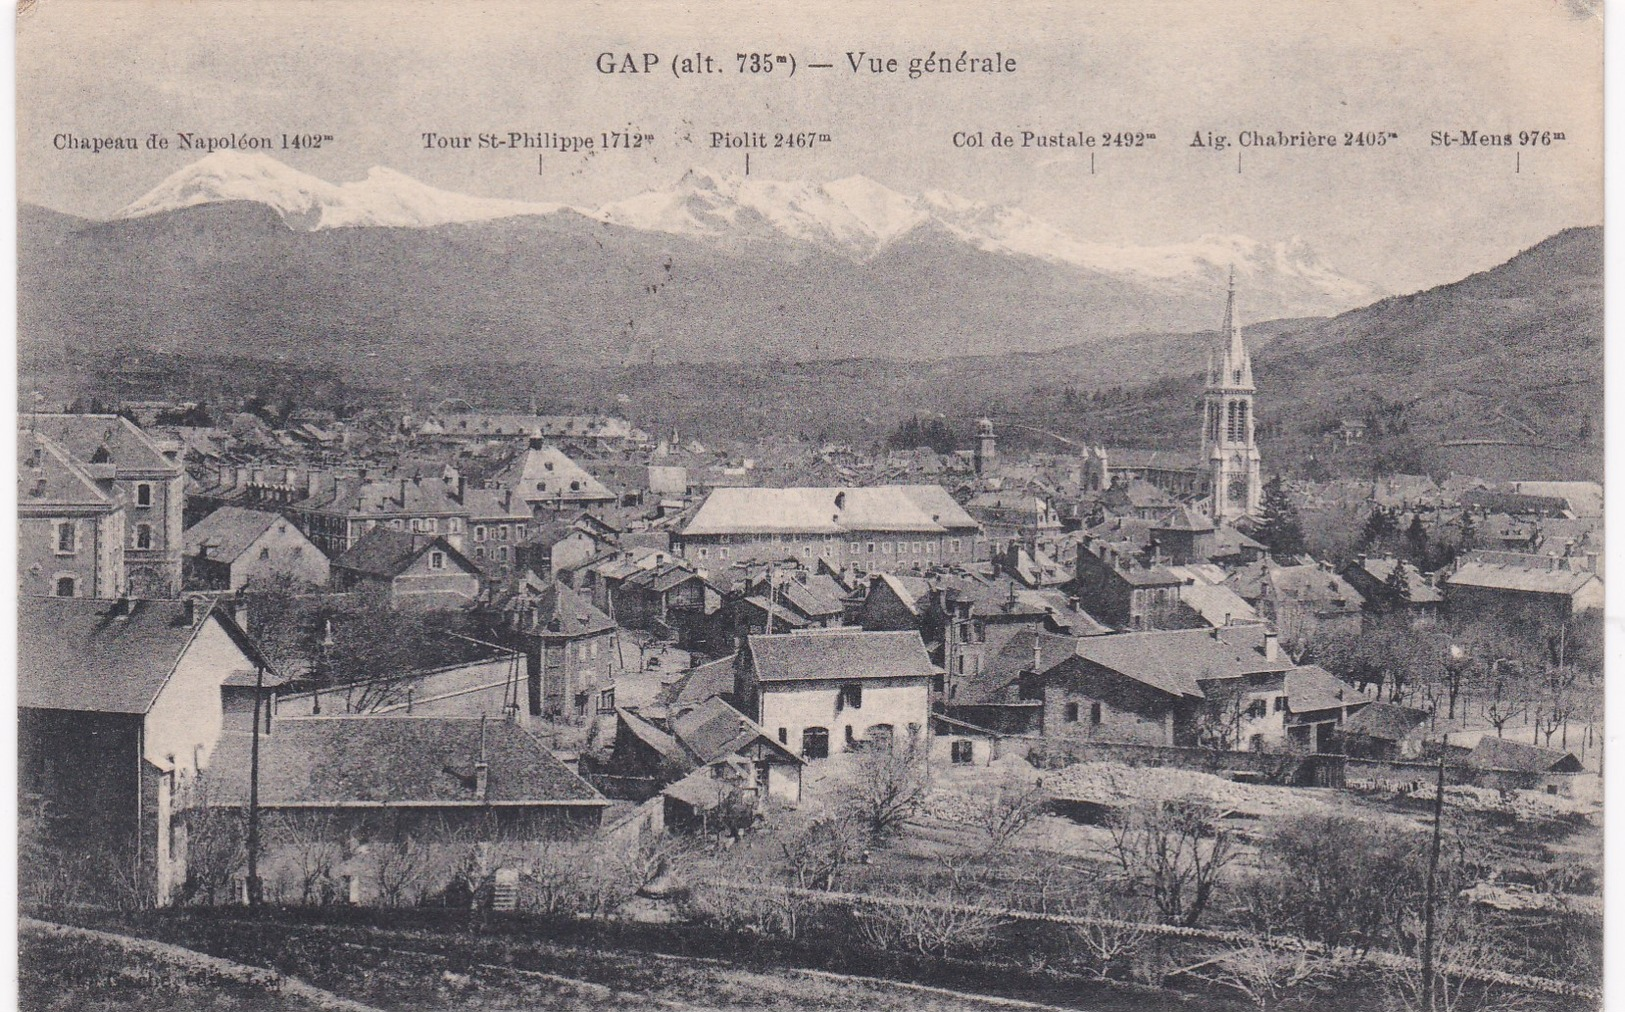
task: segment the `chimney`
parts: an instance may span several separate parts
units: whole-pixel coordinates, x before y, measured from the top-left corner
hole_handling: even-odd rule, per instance
[[[246,634],[249,630],[249,615],[248,602],[240,596],[233,601],[232,610],[233,622]]]
[[[235,483],[233,487],[237,489],[245,488],[251,483],[252,475],[251,469],[247,466],[240,465],[235,468]]]
[[[1267,629],[1264,635],[1263,650],[1265,659],[1272,661],[1278,660],[1279,656],[1278,634],[1276,631]]]
[[[406,492],[409,480],[403,476],[399,481],[399,501],[404,508],[406,500]]]
[[[1368,556],[1365,553],[1361,553],[1356,556],[1357,565],[1363,569],[1366,565]]]
[[[455,499],[459,504],[463,504],[465,500],[466,479],[460,472],[457,476],[455,484]]]
[[[1588,551],[1585,554],[1587,572],[1596,573],[1598,570],[1598,564],[1599,554],[1595,551]]]
[[[1032,670],[1035,675],[1041,673],[1042,668],[1041,649],[1041,636],[1035,628],[1034,634],[1032,664]]]

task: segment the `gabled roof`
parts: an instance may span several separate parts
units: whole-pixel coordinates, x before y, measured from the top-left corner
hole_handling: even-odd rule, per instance
[[[614,500],[616,495],[559,449],[548,445],[532,445],[517,457],[511,465],[500,473],[497,480],[527,502],[584,502]]]
[[[571,588],[555,580],[547,583],[535,596],[535,622],[528,631],[543,635],[558,635],[581,636],[593,635],[616,629],[616,624],[611,618]]]
[[[918,633],[910,631],[892,632],[871,632],[840,629],[773,635],[750,636],[746,644],[755,678],[761,682],[830,680],[836,681],[903,677],[928,678],[936,673]]]
[[[501,720],[457,717],[346,716],[281,719],[260,740],[260,804],[269,807],[412,805],[458,806],[550,804],[607,805],[599,793],[557,759],[540,741],[518,725]],[[252,735],[238,732],[223,737],[210,766],[228,797],[246,797]],[[477,797],[475,766],[483,757],[488,769],[485,799]]]
[[[619,724],[635,737],[679,769],[688,770],[694,767],[693,760],[672,735],[657,726],[632,709],[620,708],[616,711]]]
[[[849,532],[937,532],[978,529],[978,524],[939,486],[898,486],[769,488],[731,487],[714,489],[682,531],[685,536],[701,535],[767,533],[842,534]]]
[[[244,652],[244,660],[250,671],[258,655],[251,644],[227,617],[200,603],[189,613],[187,601],[115,601],[79,598],[23,597],[19,603],[18,706],[26,708],[54,709],[144,715],[150,708],[199,630],[210,620],[219,621]]]
[[[177,476],[182,473],[181,467],[167,457],[157,443],[131,421],[119,415],[91,414],[19,414],[19,424],[52,440],[83,464],[109,463],[115,466],[118,472],[165,472]]]
[[[1343,734],[1363,736],[1382,741],[1398,742],[1404,739],[1424,723],[1428,717],[1426,711],[1384,702],[1373,702],[1349,719],[1343,729]]]
[[[1571,753],[1491,736],[1484,735],[1465,760],[1473,768],[1539,773],[1575,773],[1583,771],[1582,763]]]
[[[760,740],[784,756],[798,763],[803,761],[775,741],[758,725],[720,698],[714,697],[673,718],[672,727],[676,739],[701,764],[712,763]]]
[[[1428,583],[1426,577],[1414,565],[1406,564],[1404,571],[1404,577],[1408,590],[1408,599],[1414,604],[1439,603],[1442,599],[1442,595],[1438,589]],[[1392,575],[1398,561],[1394,558],[1381,558],[1367,557],[1363,562],[1356,560],[1351,565],[1364,571],[1375,582],[1385,585]]]
[[[1077,639],[1076,652],[1079,658],[1171,695],[1203,698],[1202,682],[1290,670],[1294,666],[1285,659],[1268,660],[1258,648],[1264,641],[1265,628],[1261,626],[1234,626],[1230,628],[1137,632]]]
[[[686,706],[698,705],[713,697],[733,692],[735,687],[734,677],[735,657],[730,656],[686,669],[677,680],[662,687],[657,702],[674,711]]]
[[[382,578],[393,578],[406,570],[420,557],[432,549],[444,552],[449,560],[467,572],[478,576],[480,570],[440,535],[417,534],[378,527],[367,533],[353,546],[332,562],[333,567]]]
[[[1369,703],[1374,697],[1371,691],[1362,692],[1324,669],[1314,665],[1294,667],[1286,673],[1284,687],[1290,710],[1297,714]]]
[[[81,464],[63,447],[37,432],[20,431],[18,435],[18,500],[20,513],[42,512],[49,513],[59,509],[108,511],[116,507],[118,499],[111,486],[111,465],[101,465],[101,477],[92,472],[92,465]]]
[[[219,508],[184,532],[185,553],[190,556],[197,555],[202,547],[207,543],[209,559],[231,562],[239,558],[262,536],[275,525],[279,523],[296,530],[290,523],[278,514],[232,506]]]
[[[826,595],[818,590],[792,579],[780,585],[778,589],[782,600],[793,608],[810,618],[824,618],[841,615],[845,609],[840,597]]]
[[[532,511],[523,498],[506,489],[464,488],[462,504],[468,513],[471,522],[502,521],[529,521],[532,516]]]

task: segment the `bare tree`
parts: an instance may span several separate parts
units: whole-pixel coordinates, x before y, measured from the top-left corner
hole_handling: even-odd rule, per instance
[[[931,777],[925,748],[914,740],[900,747],[868,746],[855,752],[849,781],[841,791],[838,800],[839,807],[864,827],[871,837],[878,840],[893,835],[917,812],[931,790]]]
[[[973,796],[970,809],[959,821],[977,833],[984,842],[982,853],[985,857],[999,854],[1020,838],[1044,812],[1050,796],[1036,781],[1028,783],[1015,776],[1007,776],[1000,783],[982,785]]]
[[[301,904],[316,903],[326,905],[337,896],[337,879],[335,869],[347,858],[348,846],[346,835],[330,813],[319,811],[304,812],[291,811],[277,813],[268,820],[267,839],[286,857]]]
[[[369,839],[361,849],[380,902],[387,906],[411,905],[418,900],[427,886],[434,859],[431,846],[409,827],[396,811],[378,817],[369,828]]]
[[[865,907],[859,912],[858,919],[863,938],[881,951],[903,951],[944,960],[956,952],[977,949],[988,941],[1001,922],[1001,917],[972,904],[944,900],[916,888],[904,890],[884,902]]]
[[[1424,978],[1419,962],[1410,962],[1388,973],[1384,986],[1392,1005],[1401,1012],[1476,1012],[1480,1010],[1506,1010],[1510,1012],[1536,1007],[1528,995],[1513,988],[1484,984],[1479,978],[1487,972],[1506,972],[1509,966],[1498,944],[1475,924],[1468,913],[1458,910],[1447,912],[1438,926],[1431,992],[1432,1009],[1426,1009]],[[1419,935],[1421,925],[1414,922],[1410,927]]]
[[[184,828],[186,876],[181,895],[184,902],[212,904],[231,900],[230,884],[246,861],[247,821],[246,805],[240,799],[224,797],[222,790],[207,773],[200,771],[182,781],[174,803],[175,810],[181,813],[180,823]]]
[[[1311,1004],[1327,984],[1344,972],[1345,967],[1340,960],[1297,947],[1276,948],[1257,942],[1237,944],[1214,957],[1203,968],[1191,971],[1191,975],[1234,990],[1261,1012],[1273,1012],[1297,1004]]]
[[[1089,919],[1087,923],[1073,926],[1070,932],[1088,958],[1091,971],[1098,980],[1110,979],[1113,969],[1127,964],[1144,944],[1149,935],[1146,927],[1135,919],[1134,912],[1103,902],[1098,892],[1091,892],[1088,899],[1073,912]]]
[[[1195,926],[1211,902],[1222,873],[1234,855],[1230,833],[1220,825],[1219,814],[1202,796],[1188,796],[1178,799],[1145,803],[1114,813],[1108,824],[1109,841],[1105,846],[1106,857],[1120,868],[1131,890],[1148,896],[1166,923]]]

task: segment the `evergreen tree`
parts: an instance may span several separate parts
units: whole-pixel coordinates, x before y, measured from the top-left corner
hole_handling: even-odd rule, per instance
[[[1278,473],[1264,485],[1261,507],[1261,522],[1256,534],[1258,540],[1275,556],[1299,555],[1305,551],[1305,535],[1297,508],[1286,489],[1281,477]]]
[[[1407,564],[1404,559],[1396,559],[1395,565],[1385,582],[1385,589],[1388,593],[1392,604],[1397,607],[1409,602],[1411,596],[1408,575]]]
[[[1382,506],[1375,506],[1367,519],[1362,529],[1360,542],[1363,549],[1385,549],[1397,532],[1397,522],[1392,514]]]
[[[1407,529],[1405,535],[1407,552],[1409,557],[1420,565],[1424,563],[1427,555],[1428,543],[1428,536],[1419,513],[1413,514],[1413,518]]]

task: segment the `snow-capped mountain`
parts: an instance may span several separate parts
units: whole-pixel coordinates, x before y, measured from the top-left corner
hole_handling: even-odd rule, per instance
[[[277,210],[292,228],[307,230],[363,226],[418,228],[519,216],[549,214],[562,209],[562,205],[473,197],[433,188],[394,170],[374,166],[364,179],[336,185],[294,169],[266,155],[231,151],[214,152],[170,175],[148,193],[119,212],[118,218],[133,218],[205,204],[232,201],[260,202]]]
[[[419,228],[571,211],[614,226],[687,238],[730,252],[787,244],[866,261],[909,242],[943,238],[987,254],[1032,258],[1090,274],[1111,277],[1184,297],[1212,291],[1233,267],[1255,310],[1277,316],[1322,315],[1369,303],[1384,294],[1378,288],[1335,271],[1300,240],[1268,244],[1238,235],[1212,235],[1172,246],[1127,246],[1087,242],[1015,208],[974,201],[936,189],[909,196],[860,175],[822,183],[720,175],[693,168],[674,184],[592,209],[461,195],[433,188],[391,169],[374,167],[363,180],[335,185],[259,154],[218,151],[176,172],[118,214],[126,219],[224,201],[251,201],[274,207],[292,229],[311,230],[371,226]]]

